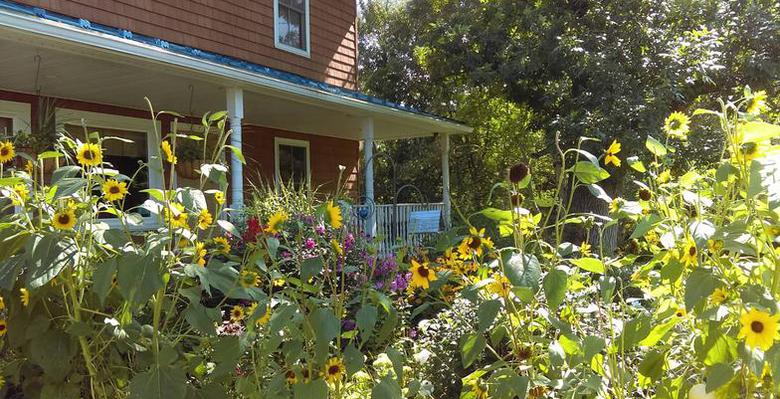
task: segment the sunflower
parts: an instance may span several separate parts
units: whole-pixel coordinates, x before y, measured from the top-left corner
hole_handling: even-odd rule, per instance
[[[184,211],[185,209],[183,205],[178,203],[171,203],[169,207],[166,208],[164,213],[165,217],[166,223],[170,224],[172,228],[188,228],[187,220],[188,214]]]
[[[344,254],[344,250],[339,241],[335,239],[331,239],[330,243],[335,253],[339,256],[343,256]]]
[[[25,171],[30,175],[32,175],[34,170],[34,165],[32,161],[31,160],[27,160],[24,166]]]
[[[707,242],[707,246],[709,251],[714,255],[718,255],[722,250],[724,244],[722,240],[709,239]]]
[[[479,381],[472,386],[471,393],[473,393],[473,397],[476,399],[488,399],[488,391],[487,386],[483,386]]]
[[[244,319],[245,315],[245,310],[242,306],[238,305],[234,305],[236,306],[233,306],[230,312],[230,320],[234,322],[238,322]]]
[[[0,143],[0,163],[6,163],[11,161],[16,156],[14,146],[10,141],[5,141]]]
[[[253,271],[247,270],[242,270],[239,280],[241,285],[245,288],[250,288],[255,287],[259,285],[261,281],[259,274]]]
[[[493,273],[492,278],[493,282],[489,283],[487,287],[488,292],[492,293],[504,298],[508,297],[511,289],[511,284],[508,279],[504,276],[498,273]]]
[[[698,262],[698,250],[696,244],[691,240],[689,238],[683,250],[681,261],[687,266],[695,266]]]
[[[214,198],[216,203],[220,205],[221,205],[225,203],[225,196],[224,192],[220,191],[216,191],[215,193],[214,191]]]
[[[77,162],[83,166],[99,166],[102,162],[102,150],[98,144],[90,143],[83,143],[78,147],[77,152]]]
[[[687,140],[687,135],[689,131],[689,121],[688,117],[684,114],[680,112],[673,112],[665,119],[664,124],[664,130],[668,136],[679,139],[684,141]]]
[[[329,382],[334,384],[341,381],[342,377],[346,370],[344,364],[339,358],[333,357],[327,361],[323,371],[324,378]]]
[[[218,245],[221,248],[217,249],[224,254],[228,254],[231,250],[231,246],[226,237],[215,237],[213,240],[214,244]]]
[[[127,193],[126,182],[120,182],[114,179],[110,179],[105,182],[102,186],[103,196],[105,200],[110,201],[115,201],[123,199]]]
[[[458,252],[462,260],[471,259],[475,254],[478,258],[483,255],[483,249],[489,249],[493,248],[493,243],[491,239],[485,236],[485,229],[483,228],[479,230],[472,226],[469,230],[469,235],[462,240],[458,248]]]
[[[0,310],[4,310],[5,309],[5,305],[4,300],[0,295]]]
[[[747,346],[753,348],[761,348],[764,352],[772,347],[773,343],[777,336],[777,323],[780,313],[772,316],[769,313],[753,308],[748,312],[743,313],[740,320],[742,326],[738,335],[739,338],[744,338]]]
[[[591,254],[591,246],[588,242],[583,242],[580,244],[579,251],[582,257],[589,257]]]
[[[671,173],[669,170],[665,170],[660,173],[656,179],[657,183],[663,184],[668,183],[671,179]]]
[[[287,370],[285,373],[285,379],[287,384],[289,385],[293,385],[297,383],[297,375],[295,371],[293,370]]]
[[[20,300],[23,306],[28,306],[30,301],[30,295],[29,291],[25,288],[22,288],[19,290],[20,294]]]
[[[721,288],[716,288],[710,296],[709,298],[712,303],[716,305],[718,305],[722,303],[728,299],[728,293],[725,289]]]
[[[687,316],[687,312],[685,308],[684,308],[681,307],[676,310],[675,315],[678,318],[683,318]]]
[[[623,199],[618,197],[614,199],[609,203],[608,207],[609,211],[611,214],[615,214],[619,213],[624,204],[624,200]]]
[[[747,101],[746,104],[746,112],[749,114],[759,114],[767,109],[767,94],[764,90],[755,92]]]
[[[13,186],[14,197],[12,199],[12,205],[21,205],[28,200],[29,196],[29,192],[28,188],[25,184],[21,183]]]
[[[617,140],[613,140],[613,141],[607,149],[605,155],[604,161],[606,165],[612,164],[617,167],[620,167],[622,161],[616,156],[621,150],[621,144]]]
[[[283,211],[278,211],[270,218],[267,226],[264,231],[272,234],[276,234],[280,232],[280,225],[287,221],[289,217],[287,213]]]
[[[263,315],[255,322],[259,326],[265,325],[269,322],[272,312],[271,307],[267,306],[265,311]]]
[[[198,216],[198,227],[202,230],[206,230],[213,222],[213,218],[208,209],[203,208],[200,212]]]
[[[330,224],[334,229],[338,229],[342,227],[343,223],[343,219],[340,207],[334,204],[332,200],[329,200],[326,205],[326,213]]]
[[[74,228],[76,222],[76,218],[74,209],[68,206],[66,208],[59,210],[53,215],[52,220],[52,225],[56,228],[62,230],[69,230]]]
[[[4,336],[7,332],[7,323],[5,319],[0,319],[0,337]]]
[[[174,165],[177,163],[177,158],[174,154],[171,147],[170,143],[166,140],[161,143],[161,148],[166,160],[170,163]]]
[[[205,266],[205,256],[207,252],[205,248],[205,244],[202,242],[195,242],[194,256],[193,256],[196,262],[195,263],[201,266]]]
[[[411,269],[412,277],[410,285],[414,288],[418,287],[422,287],[424,289],[428,289],[430,285],[430,282],[437,280],[436,273],[434,269],[430,268],[427,262],[420,263],[413,259],[412,259],[411,263],[412,263]]]

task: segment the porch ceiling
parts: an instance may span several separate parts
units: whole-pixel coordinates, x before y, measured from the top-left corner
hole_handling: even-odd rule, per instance
[[[464,133],[470,130],[465,126],[386,107],[341,99],[334,101],[325,93],[292,92],[285,90],[283,85],[277,87],[252,84],[252,75],[246,72],[247,79],[242,82],[240,70],[229,78],[212,72],[171,63],[161,56],[171,57],[164,49],[140,46],[137,54],[113,50],[50,35],[43,31],[27,31],[4,25],[0,17],[0,54],[4,55],[0,67],[0,89],[30,93],[36,92],[36,56],[40,56],[40,70],[37,83],[43,95],[146,110],[145,97],[149,97],[157,110],[169,110],[186,114],[201,115],[205,112],[226,109],[225,87],[241,87],[244,91],[245,123],[313,134],[360,140],[362,136],[361,121],[369,116],[374,119],[375,139],[380,140],[431,135],[436,132]],[[147,55],[155,51],[161,54],[160,59]],[[100,40],[113,40],[105,35],[96,34]],[[116,38],[126,45],[127,40]]]

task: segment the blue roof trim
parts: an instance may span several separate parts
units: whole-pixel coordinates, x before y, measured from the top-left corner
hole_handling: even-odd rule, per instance
[[[148,45],[158,47],[173,52],[264,75],[276,79],[306,87],[327,92],[334,95],[346,97],[415,114],[434,118],[462,125],[462,122],[430,113],[418,110],[408,106],[368,95],[357,91],[343,88],[323,82],[310,79],[297,74],[287,72],[228,56],[178,44],[165,41],[161,39],[136,33],[130,31],[96,23],[80,18],[76,18],[46,10],[42,8],[25,5],[8,0],[0,0],[0,8],[65,24],[86,30],[93,31]]]

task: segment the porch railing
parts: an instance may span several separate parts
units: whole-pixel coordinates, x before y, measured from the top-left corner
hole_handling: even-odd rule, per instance
[[[366,231],[366,227],[372,208],[376,218],[376,224],[377,235],[381,240],[379,247],[380,252],[387,253],[402,245],[412,246],[421,245],[425,239],[436,234],[430,233],[415,233],[410,230],[409,221],[412,212],[438,210],[443,213],[444,207],[442,203],[404,203],[400,204],[386,204],[370,206],[366,205],[353,205],[349,226],[352,231],[361,233]]]

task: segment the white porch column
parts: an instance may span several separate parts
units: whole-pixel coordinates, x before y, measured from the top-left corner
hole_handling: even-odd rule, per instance
[[[441,156],[442,180],[443,216],[445,227],[448,230],[451,226],[451,211],[450,188],[450,175],[449,164],[450,142],[449,132],[440,134]]]
[[[365,190],[364,195],[366,199],[366,203],[374,207],[366,223],[366,233],[374,238],[377,232],[376,219],[376,205],[374,201],[374,171],[373,167],[374,161],[373,157],[374,135],[374,122],[372,118],[365,118],[362,123],[363,145],[364,169],[364,182]]]
[[[228,88],[226,91],[227,108],[231,131],[230,140],[231,145],[242,150],[242,120],[244,115],[243,98],[243,91],[239,88]],[[230,208],[239,210],[243,208],[243,166],[239,158],[235,156],[231,153],[230,169],[231,185],[231,203]]]

